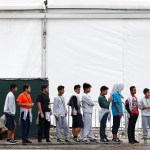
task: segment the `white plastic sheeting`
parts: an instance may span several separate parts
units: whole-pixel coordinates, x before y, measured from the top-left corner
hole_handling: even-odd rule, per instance
[[[44,9],[44,0],[0,0],[0,10],[17,10],[32,9]]]
[[[42,33],[41,20],[23,20],[25,19],[17,20],[13,19],[11,20],[5,19],[1,19],[0,22],[0,63],[0,70],[1,68],[0,78],[30,78],[35,77],[33,78],[41,77],[41,58],[42,40],[41,42],[42,37]]]
[[[149,9],[150,7],[150,1],[148,0],[48,0],[48,7],[51,8],[101,8],[118,9]]]
[[[150,37],[150,20],[142,19],[96,19],[82,20],[78,19],[72,20],[59,19],[57,20],[49,20],[48,25],[48,63],[47,68],[50,86],[50,91],[52,99],[57,94],[57,86],[61,84],[66,87],[66,102],[73,90],[73,86],[76,84],[82,84],[85,82],[91,83],[92,87],[91,96],[93,100],[97,101],[100,86],[105,85],[112,89],[113,84],[120,82],[125,84],[125,89],[123,93],[126,100],[129,91],[129,87],[134,84],[137,88],[137,95],[139,99],[143,96],[142,92],[145,87],[149,87],[150,65],[149,53],[150,43],[149,41]],[[95,124],[95,117],[93,118],[93,124]],[[96,118],[96,124],[98,127],[98,121]],[[140,121],[138,126],[141,126]]]

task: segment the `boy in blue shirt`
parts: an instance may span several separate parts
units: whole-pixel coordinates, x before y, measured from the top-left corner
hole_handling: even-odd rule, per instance
[[[124,85],[122,84],[115,84],[113,88],[112,93],[111,93],[113,98],[112,103],[112,108],[113,120],[113,124],[112,131],[113,137],[112,141],[115,142],[122,142],[117,136],[118,130],[120,126],[120,122],[121,118],[123,115],[123,108],[121,98],[123,98],[122,94],[121,93],[122,89],[123,91]]]

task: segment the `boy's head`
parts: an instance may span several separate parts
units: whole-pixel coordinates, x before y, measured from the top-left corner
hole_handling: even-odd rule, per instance
[[[23,86],[23,91],[29,93],[31,92],[31,89],[30,85],[26,84],[24,85]]]
[[[137,94],[136,93],[136,87],[135,86],[131,86],[130,89],[130,91],[131,95]]]
[[[58,85],[57,91],[58,89],[58,94],[63,95],[65,91],[64,90],[65,87],[61,85],[59,87]]]
[[[150,96],[150,90],[147,88],[146,87],[143,91],[143,92],[145,96],[145,97],[149,98]]]
[[[90,93],[91,89],[92,86],[88,83],[84,83],[83,85],[83,89],[85,93]]]
[[[100,89],[101,94],[106,95],[107,95],[108,91],[109,88],[106,86],[102,86]]]
[[[80,92],[81,86],[79,85],[75,85],[74,87],[74,91],[78,94],[80,94]]]
[[[18,89],[17,85],[15,84],[10,84],[10,90],[14,93],[16,93]]]
[[[42,92],[47,93],[49,93],[49,89],[48,85],[42,85],[41,88]]]

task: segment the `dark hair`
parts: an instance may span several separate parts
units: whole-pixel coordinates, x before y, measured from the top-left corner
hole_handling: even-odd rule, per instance
[[[81,86],[79,84],[74,86],[74,90],[79,89],[77,88],[81,88]]]
[[[101,92],[109,89],[107,86],[102,86],[100,89]]]
[[[61,85],[59,86],[58,86],[57,90],[59,91],[65,88],[65,87]]]
[[[42,91],[47,88],[48,88],[48,85],[42,85],[41,88]]]
[[[84,91],[88,88],[89,88],[93,87],[88,83],[84,83],[83,86]]]
[[[10,90],[11,90],[17,87],[17,85],[15,84],[10,84]]]
[[[144,95],[145,94],[150,91],[149,90],[148,87],[147,89],[146,87],[143,91]]]
[[[131,86],[130,89],[131,92],[134,88],[137,88],[135,86]]]
[[[23,91],[24,91],[30,87],[30,85],[26,84],[24,84],[23,87]]]

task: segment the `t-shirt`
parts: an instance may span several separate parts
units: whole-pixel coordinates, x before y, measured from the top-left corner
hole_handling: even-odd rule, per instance
[[[115,93],[111,96],[113,96],[112,105],[112,112],[113,116],[115,116],[119,115],[118,111],[115,105],[115,103],[119,103],[118,104],[120,111],[122,114],[123,116],[123,110],[121,98],[120,94],[117,92],[113,92]]]
[[[100,94],[99,98],[98,99],[99,105],[102,109],[103,108],[109,109],[110,102],[108,102],[105,96],[106,95]]]
[[[18,96],[17,101],[19,103],[28,104],[32,104],[33,102],[31,97],[30,94],[22,93]],[[30,106],[20,106],[23,108],[29,109],[32,107]]]
[[[135,97],[133,97],[132,102],[132,114],[138,114],[139,113],[138,110],[138,105],[137,98]]]
[[[41,94],[37,96],[37,98],[36,102],[40,102],[41,104],[42,112],[50,112],[50,110],[49,106],[50,100],[48,94],[44,93],[41,93]]]

